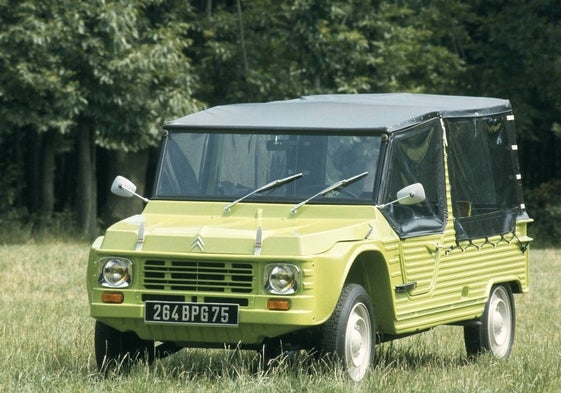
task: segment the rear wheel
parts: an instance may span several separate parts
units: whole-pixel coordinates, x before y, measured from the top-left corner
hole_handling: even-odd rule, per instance
[[[513,297],[511,288],[507,285],[496,285],[492,289],[483,314],[480,320],[481,324],[477,326],[468,326],[464,327],[464,339],[466,348],[468,355],[472,356],[484,353],[490,353],[498,358],[505,358],[509,356],[513,345],[515,329],[515,311]]]
[[[362,380],[373,362],[376,330],[372,303],[369,296],[362,286],[355,284],[346,284],[338,301],[335,311],[323,327],[321,348],[323,353],[334,354],[336,358],[342,362],[350,377],[356,381]]]
[[[142,340],[134,332],[121,332],[101,322],[96,321],[94,338],[96,362],[98,370],[102,372],[126,370],[135,363],[147,360],[150,364],[154,359],[154,342]]]

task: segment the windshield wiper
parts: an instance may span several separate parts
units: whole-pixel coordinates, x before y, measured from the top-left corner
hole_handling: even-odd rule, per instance
[[[232,207],[245,199],[255,194],[274,189],[280,186],[293,181],[303,176],[303,173],[299,173],[285,178],[275,180],[263,186],[258,188],[251,192],[225,206],[224,211],[226,214],[230,211]]]
[[[341,180],[327,187],[316,194],[294,206],[291,210],[291,214],[294,214],[302,206],[306,204],[310,201],[317,197],[326,195],[328,193],[347,186],[355,182],[368,175],[367,171],[364,172],[349,178]]]

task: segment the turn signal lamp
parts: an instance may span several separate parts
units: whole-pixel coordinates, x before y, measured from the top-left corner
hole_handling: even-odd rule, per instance
[[[267,300],[267,307],[269,310],[284,311],[288,311],[290,308],[290,301],[287,299],[276,299],[272,298]]]
[[[121,292],[103,292],[101,296],[101,299],[103,303],[121,304],[124,300],[124,294]]]

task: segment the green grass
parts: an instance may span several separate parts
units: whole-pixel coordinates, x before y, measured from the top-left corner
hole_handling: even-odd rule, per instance
[[[303,354],[290,362],[285,359],[273,370],[261,373],[255,366],[257,358],[255,352],[231,350],[185,350],[169,358],[158,361],[150,367],[138,365],[128,375],[113,375],[106,379],[96,371],[93,349],[93,320],[89,317],[85,283],[85,267],[88,248],[87,244],[51,243],[47,244],[0,245],[0,392],[238,392],[457,392],[557,392],[561,383],[561,296],[557,291],[558,267],[561,263],[561,250],[531,250],[531,293],[514,297],[517,308],[517,326],[515,344],[511,357],[503,362],[486,356],[468,362],[463,345],[462,329],[458,327],[440,327],[423,334],[377,346],[378,363],[361,383],[351,383],[339,368]]]

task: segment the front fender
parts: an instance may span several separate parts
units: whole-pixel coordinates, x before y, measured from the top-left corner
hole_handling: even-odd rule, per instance
[[[313,286],[316,287],[316,296],[317,302],[316,323],[321,324],[328,320],[335,309],[338,300],[345,283],[349,281],[356,281],[355,276],[351,274],[353,267],[360,258],[360,256],[369,253],[383,254],[379,247],[371,243],[364,241],[358,242],[341,242],[334,245],[329,252],[318,257],[314,263],[316,272],[313,282]],[[368,292],[370,277],[361,277],[362,281],[357,283],[363,285]],[[304,282],[309,285],[310,283]]]

